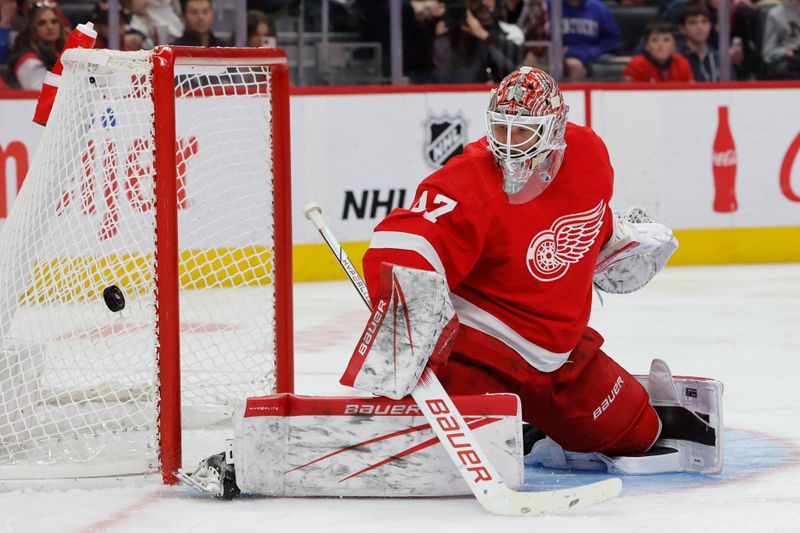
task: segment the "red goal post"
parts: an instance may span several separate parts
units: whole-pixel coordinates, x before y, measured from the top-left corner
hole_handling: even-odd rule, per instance
[[[0,234],[0,290],[0,479],[108,475],[160,469],[166,483],[175,481],[171,473],[181,465],[182,417],[195,427],[227,417],[235,401],[249,395],[293,391],[292,322],[291,206],[288,62],[282,50],[258,49],[160,47],[151,52],[69,51],[64,56],[65,71],[50,121],[14,209]],[[125,299],[125,309],[115,311],[103,303],[104,289],[116,285]]]
[[[154,108],[156,117],[165,117],[155,126],[156,172],[173,178],[156,181],[158,224],[169,228],[167,236],[157,242],[159,279],[171,280],[165,285],[159,287],[165,301],[159,306],[158,315],[159,324],[171,334],[161,338],[161,356],[167,355],[167,363],[161,362],[160,371],[162,411],[160,421],[162,474],[166,483],[178,482],[171,473],[181,466],[180,375],[179,323],[177,325],[178,289],[177,203],[169,200],[177,197],[176,157],[173,148],[175,137],[175,97],[164,96],[174,94],[175,76],[175,65],[228,65],[233,58],[238,65],[269,66],[271,74],[269,89],[272,95],[280,94],[282,98],[272,100],[272,148],[274,181],[280,182],[274,202],[275,218],[282,225],[275,231],[275,270],[280,279],[275,281],[277,392],[293,392],[292,326],[291,227],[291,200],[289,100],[289,69],[285,52],[277,49],[247,49],[159,47],[153,55]],[[169,413],[164,412],[164,405],[169,406]],[[165,390],[164,383],[171,384]],[[276,143],[275,138],[284,140]]]

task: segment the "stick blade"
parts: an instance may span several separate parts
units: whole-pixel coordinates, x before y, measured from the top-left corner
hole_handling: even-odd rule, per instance
[[[554,514],[559,514],[574,509],[582,508],[608,501],[618,496],[622,488],[622,481],[618,478],[612,478],[606,480],[569,489],[535,492],[517,492],[510,489],[506,489],[488,497],[480,502],[488,511],[494,514],[509,516],[534,516]]]

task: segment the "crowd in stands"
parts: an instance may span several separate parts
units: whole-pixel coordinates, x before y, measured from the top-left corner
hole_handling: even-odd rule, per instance
[[[26,0],[0,0],[0,88],[16,88],[26,90],[40,90],[47,71],[52,69],[72,28],[80,22],[70,20],[65,16],[63,6],[49,0],[31,3]],[[120,49],[126,51],[146,50],[160,44],[215,47],[220,46],[233,46],[234,42],[230,35],[225,38],[217,37],[211,29],[215,19],[211,0],[121,0],[119,19]],[[266,14],[256,9],[247,12],[247,46],[277,46],[277,39],[274,26]],[[108,48],[110,39],[109,22],[109,4],[103,0],[91,4],[84,21],[92,23],[97,33],[96,48]]]
[[[566,81],[590,80],[655,82],[674,81],[719,81],[721,69],[718,25],[720,2],[729,2],[731,40],[727,47],[735,79],[800,79],[800,0],[562,0],[563,74]],[[551,51],[549,13],[552,0],[402,0],[403,72],[410,83],[472,83],[497,82],[520,64],[548,68]],[[0,88],[40,89],[46,71],[53,67],[71,28],[80,22],[92,22],[98,32],[97,47],[109,46],[109,5],[101,0],[19,0],[0,0]],[[232,31],[214,33],[215,10],[211,0],[120,0],[120,49],[129,50],[149,49],[161,44],[200,46],[232,46]],[[330,0],[330,30],[351,36],[359,43],[378,43],[382,72],[377,72],[376,83],[390,79],[390,0]],[[246,46],[279,46],[278,22],[301,20],[306,31],[320,31],[322,13],[320,0],[248,0]],[[74,19],[84,14],[86,20],[72,20],[64,14],[69,10]]]

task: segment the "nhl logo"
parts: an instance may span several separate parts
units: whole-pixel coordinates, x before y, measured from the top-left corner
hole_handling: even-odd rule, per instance
[[[451,117],[446,115],[441,117],[429,117],[425,124],[426,141],[424,148],[424,157],[427,164],[433,169],[437,169],[444,165],[451,157],[462,154],[466,140],[466,121],[460,116]]]

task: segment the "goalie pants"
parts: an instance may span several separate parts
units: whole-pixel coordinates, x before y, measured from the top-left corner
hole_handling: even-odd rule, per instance
[[[452,395],[510,392],[517,394],[521,400],[523,420],[537,427],[567,450],[582,452],[600,452],[610,455],[621,455],[645,452],[653,445],[660,431],[660,422],[642,385],[600,349],[604,339],[599,333],[588,327],[566,363],[556,370],[548,373],[539,371],[513,350],[499,341],[462,324],[446,366],[436,370],[446,390]]]

